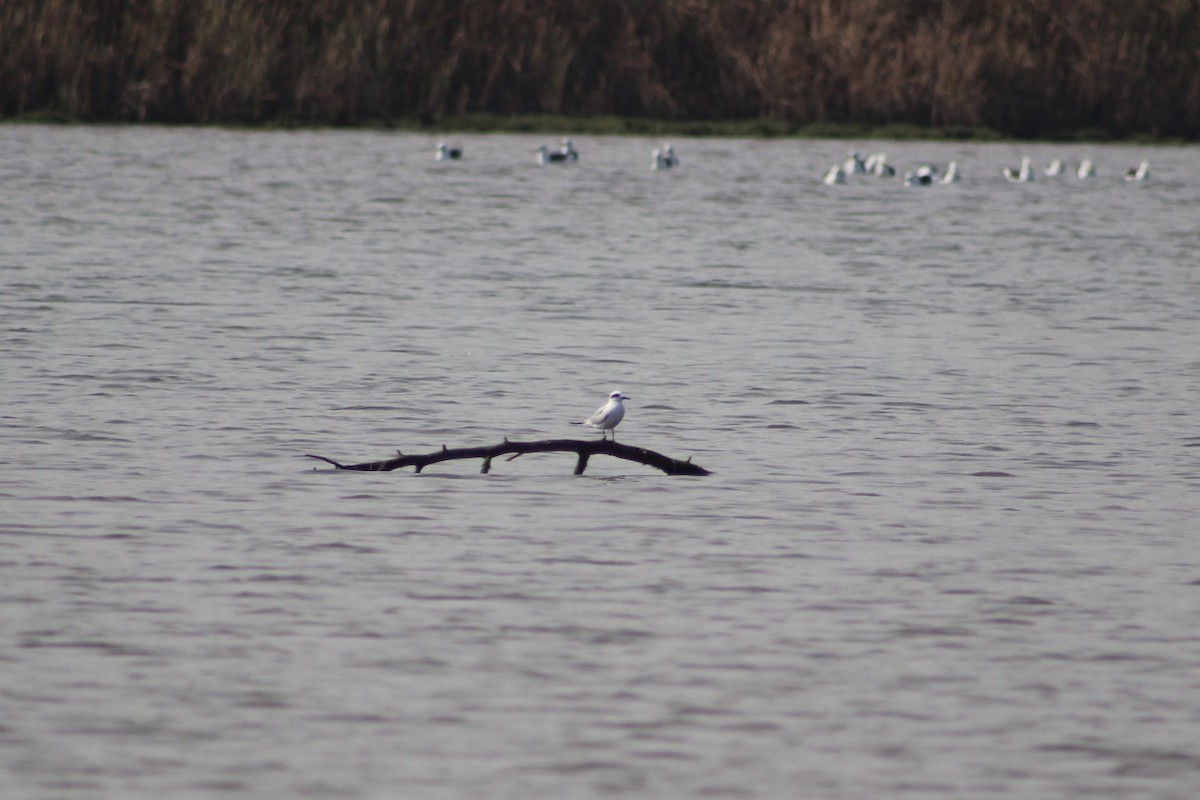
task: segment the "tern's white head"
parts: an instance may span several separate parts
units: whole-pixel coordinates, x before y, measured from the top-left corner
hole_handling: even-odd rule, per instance
[[[610,401],[619,402],[630,399],[627,395],[624,395],[622,391],[617,389],[610,393],[609,397]]]

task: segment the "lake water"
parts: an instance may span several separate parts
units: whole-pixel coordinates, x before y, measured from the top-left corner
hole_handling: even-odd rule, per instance
[[[678,139],[679,169],[651,172],[649,139],[576,136],[579,164],[537,167],[533,150],[556,136],[461,136],[462,162],[435,163],[433,136],[379,132],[245,132],[202,129],[0,126],[0,444],[0,795],[6,798],[955,798],[1195,798],[1200,791],[1200,147]],[[668,477],[641,465],[600,456],[577,478],[571,454],[527,455],[479,475],[479,462],[449,461],[421,472],[344,473],[303,457],[311,452],[351,463],[451,447],[598,434],[571,426],[619,387],[632,397],[616,438],[713,469],[709,478]],[[961,183],[918,188],[866,177],[828,188],[819,177],[851,147],[884,151],[900,170],[957,159]],[[1096,160],[1098,176],[1008,184],[1000,173],[1022,157]],[[1153,165],[1145,183],[1121,177],[1144,157]]]

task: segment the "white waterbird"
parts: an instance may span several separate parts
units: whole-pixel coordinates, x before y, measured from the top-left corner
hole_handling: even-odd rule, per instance
[[[652,156],[653,160],[653,169],[658,170],[663,170],[670,169],[676,166],[680,163],[678,158],[675,154],[671,144],[666,144],[661,148],[656,148],[653,152]]]
[[[602,436],[605,431],[612,431],[615,442],[615,428],[622,420],[625,414],[624,400],[631,399],[620,390],[616,389],[611,392],[607,402],[593,413],[590,417],[572,424],[586,425],[602,431]]]
[[[860,174],[864,174],[867,172],[866,163],[857,151],[848,151],[848,156],[844,163],[842,168],[847,175]]]
[[[1014,170],[1010,167],[1004,168],[1004,174],[1007,180],[1011,182],[1022,183],[1034,182],[1034,176],[1031,159],[1027,156],[1022,158],[1021,164],[1019,170]]]
[[[1127,171],[1125,176],[1126,180],[1135,180],[1140,181],[1145,180],[1149,177],[1150,165],[1146,159],[1140,162],[1137,168],[1132,168]]]
[[[827,186],[846,184],[846,174],[841,166],[835,164],[829,170],[822,179]]]
[[[438,143],[435,155],[435,160],[441,161],[446,160],[459,160],[462,156],[462,147],[450,147],[443,143]]]
[[[878,177],[893,177],[896,173],[894,167],[887,163],[887,158],[886,153],[881,152],[871,154],[867,159],[865,163],[865,167],[868,173]]]

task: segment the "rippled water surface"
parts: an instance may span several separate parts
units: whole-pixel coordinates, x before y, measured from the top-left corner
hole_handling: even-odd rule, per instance
[[[902,169],[957,159],[963,182],[918,189],[871,178],[827,188],[818,180],[848,142],[677,140],[680,169],[651,172],[649,139],[577,137],[578,165],[538,168],[535,136],[463,136],[464,161],[435,164],[432,137],[402,133],[0,127],[0,508],[0,792],[5,798],[322,797],[371,798],[1187,798],[1200,793],[1200,270],[1200,152],[1197,148],[861,142]],[[526,455],[481,475],[476,461],[386,473],[333,472],[304,453],[353,462],[450,447],[563,437],[616,386],[633,397],[617,439],[706,465],[715,475],[684,479],[602,456],[577,478],[572,455]],[[1037,163],[1093,157],[1099,175],[1008,185],[1000,171],[1028,153]],[[1120,175],[1147,157],[1152,179],[1127,183]]]

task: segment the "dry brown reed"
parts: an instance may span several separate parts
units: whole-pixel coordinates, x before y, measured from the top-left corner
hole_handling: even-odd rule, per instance
[[[342,124],[408,119],[433,121],[465,114],[619,115],[672,120],[771,118],[799,123],[855,123],[985,127],[1019,137],[1083,130],[1105,135],[1200,136],[1200,0],[668,0],[0,0],[0,118],[36,114],[83,120],[149,120],[171,122],[292,122]]]

